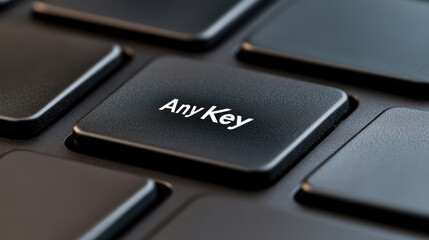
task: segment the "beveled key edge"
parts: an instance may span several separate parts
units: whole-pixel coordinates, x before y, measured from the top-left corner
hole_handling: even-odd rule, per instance
[[[48,103],[42,108],[33,114],[29,116],[21,118],[12,118],[4,115],[0,115],[0,136],[8,138],[19,139],[35,137],[56,120],[94,86],[124,63],[128,59],[131,57],[131,51],[113,42],[111,50],[96,63],[64,89]]]
[[[106,136],[96,133],[84,130],[79,127],[80,120],[74,125],[72,134],[68,137],[65,143],[71,150],[98,157],[107,158],[111,160],[118,161],[147,168],[170,172],[180,175],[184,175],[241,188],[245,188],[256,189],[268,187],[276,181],[310,151],[330,133],[334,130],[336,126],[350,114],[357,106],[357,100],[343,91],[338,89],[342,95],[334,105],[333,105],[289,146],[286,146],[284,150],[262,167],[258,168],[250,168],[245,166],[224,162],[195,155],[134,142],[114,137]],[[120,156],[119,152],[125,153],[128,157]],[[157,159],[156,161],[150,160],[142,160],[142,158],[147,159]],[[198,173],[199,172],[206,172],[206,174]],[[180,164],[177,163],[179,158]]]
[[[99,15],[57,6],[41,1],[34,1],[32,4],[32,11],[37,14],[49,16],[69,19],[80,22],[86,22],[101,26],[105,26],[137,33],[175,42],[181,42],[184,47],[188,47],[190,49],[200,50],[210,47],[223,37],[224,33],[230,30],[233,26],[238,21],[253,9],[264,1],[258,0],[241,0],[233,6],[203,31],[195,34],[190,34],[161,28],[133,22]]]
[[[425,233],[429,233],[429,229],[427,227],[427,216],[420,215],[417,213],[410,213],[386,207],[385,206],[368,202],[361,202],[354,199],[345,197],[326,190],[326,189],[319,190],[311,186],[309,179],[313,176],[312,175],[323,167],[328,161],[365,130],[382,115],[386,112],[392,109],[399,109],[403,107],[392,107],[383,111],[379,114],[352,137],[348,140],[338,149],[308,174],[304,178],[301,183],[296,189],[292,195],[293,198],[304,207],[312,207],[333,212],[334,213],[347,215],[365,220],[371,221],[378,224],[390,225],[407,230],[411,230]]]
[[[157,199],[157,195],[155,182],[151,179],[147,179],[147,183],[124,202],[111,212],[98,223],[89,230],[78,239],[84,240],[105,239],[110,237],[108,236],[113,236],[131,221],[133,220],[137,213],[145,209],[154,203]]]

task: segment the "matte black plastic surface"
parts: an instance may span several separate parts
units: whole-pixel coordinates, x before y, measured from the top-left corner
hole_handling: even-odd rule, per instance
[[[429,178],[429,113],[421,111],[402,108],[393,108],[385,112],[342,148],[303,183],[301,187],[304,195],[304,201],[318,205],[329,205],[347,208],[362,213],[361,209],[367,207],[362,211],[367,211],[368,217],[379,218],[384,222],[394,221],[401,226],[419,227],[427,231],[427,223],[429,219],[429,189],[427,185]],[[320,197],[324,198],[323,202]]]
[[[151,1],[136,1],[94,0],[90,1],[82,0],[67,1],[63,0],[46,0],[33,3],[33,10],[38,13],[63,17],[122,29],[182,41],[191,44],[195,47],[197,44],[207,46],[211,44],[225,33],[231,26],[236,21],[252,7],[257,4],[261,0],[207,0],[203,1],[195,0],[173,0]]]
[[[165,227],[158,232],[150,239],[155,240],[174,240],[178,239],[197,240],[203,239],[208,240],[232,240],[241,239],[252,240],[271,239],[269,240],[292,239],[308,240],[319,239],[339,240],[348,239],[364,240],[393,239],[400,239],[400,236],[391,235],[390,237],[382,236],[372,229],[368,228],[364,229],[357,229],[310,218],[298,216],[270,207],[256,204],[243,200],[218,196],[206,196],[193,202],[168,223]]]
[[[386,84],[382,88],[374,89],[375,81],[370,81],[367,77],[355,79],[360,83],[365,81],[370,82],[370,88],[348,82],[350,78],[337,73],[338,68],[328,77],[316,75],[320,71],[304,68],[302,72],[297,72],[294,64],[282,64],[280,68],[269,68],[238,60],[236,54],[242,41],[264,23],[270,21],[276,12],[286,11],[296,0],[284,0],[272,1],[262,9],[256,8],[254,13],[243,19],[239,27],[232,30],[213,48],[208,51],[191,52],[178,49],[177,45],[165,45],[142,40],[141,34],[127,34],[121,31],[76,21],[67,21],[56,18],[42,18],[31,13],[32,0],[12,0],[9,5],[0,9],[0,23],[35,29],[43,28],[50,32],[62,35],[64,32],[105,41],[115,42],[123,46],[128,46],[134,50],[134,57],[90,91],[48,128],[35,138],[18,140],[0,137],[0,154],[19,149],[25,149],[59,157],[58,162],[70,160],[104,168],[114,169],[127,173],[137,174],[170,183],[173,191],[164,201],[142,217],[138,219],[115,239],[122,240],[149,240],[152,232],[158,232],[192,200],[206,194],[215,195],[227,198],[238,198],[249,202],[258,209],[265,206],[271,209],[263,214],[265,219],[275,212],[287,212],[286,221],[282,216],[272,223],[285,227],[290,214],[311,223],[304,226],[309,229],[320,222],[336,227],[325,227],[331,231],[335,231],[337,227],[353,229],[345,239],[352,239],[365,233],[370,229],[382,237],[389,239],[429,239],[429,233],[424,233],[363,218],[300,204],[293,197],[295,192],[305,177],[355,135],[384,110],[397,106],[429,111],[429,100],[416,99],[412,90],[412,97],[385,91],[392,84]],[[337,126],[334,130],[305,155],[276,182],[268,188],[250,191],[230,187],[168,173],[164,170],[155,170],[139,165],[124,164],[130,157],[119,154],[115,158],[121,161],[108,161],[110,156],[96,157],[72,151],[64,145],[64,141],[72,132],[73,126],[82,118],[137,73],[151,60],[166,55],[173,55],[191,58],[202,63],[235,68],[244,68],[308,82],[332,86],[343,90],[358,100],[360,105]],[[146,164],[163,160],[161,156],[153,157],[150,151],[139,156],[138,161]],[[198,220],[203,220],[198,211],[193,211],[189,218],[181,218],[184,225],[191,226]],[[185,167],[181,167],[184,161],[179,161],[175,171],[189,177],[189,173],[206,171],[190,171]],[[79,216],[68,218],[63,227],[75,224]],[[320,239],[318,232],[307,231],[310,239]],[[427,0],[403,0],[404,3],[416,2],[429,4]],[[291,239],[287,233],[294,232],[293,228],[284,233],[282,239]],[[192,233],[196,228],[190,227],[179,231]],[[266,226],[260,225],[256,230],[264,232]],[[84,213],[92,209],[83,207],[79,210]],[[75,197],[81,198],[84,193],[79,192]],[[223,234],[220,226],[216,233]],[[44,51],[48,50],[50,46],[44,45]],[[109,150],[109,145],[104,145],[104,150]],[[365,18],[363,10],[360,17]],[[159,9],[158,13],[162,14],[163,9]],[[298,19],[297,24],[305,19]],[[0,36],[0,44],[4,36]],[[407,65],[407,59],[402,60]],[[100,206],[105,201],[99,201]],[[252,210],[246,207],[246,212]],[[385,14],[381,8],[381,15]],[[226,206],[225,209],[234,210]]]
[[[119,46],[106,41],[102,41],[58,32],[54,32],[41,28],[30,28],[14,24],[0,23],[0,34],[1,38],[0,53],[0,136],[14,138],[33,137],[45,128],[69,107],[74,103],[87,91],[121,63],[122,50]]]
[[[337,123],[349,109],[348,95],[341,90],[250,71],[222,67],[176,58],[163,58],[143,69],[125,85],[76,124],[73,135],[76,145],[87,148],[93,147],[102,152],[106,151],[103,142],[114,143],[116,148],[125,146],[162,153],[182,158],[174,160],[179,167],[178,161],[185,163],[193,161],[199,164],[214,167],[204,170],[203,175],[212,175],[221,180],[231,176],[233,182],[239,182],[249,186],[266,184],[276,178],[295,162]],[[168,164],[155,157],[145,157],[144,162],[151,161],[168,168]],[[146,152],[141,151],[136,158],[142,158]],[[206,115],[212,111],[223,111],[212,115]],[[187,104],[189,109],[181,108],[182,104]],[[196,114],[190,116],[191,110],[195,110]],[[221,173],[226,170],[230,175]],[[199,169],[194,166],[193,170]]]
[[[155,185],[153,181],[141,176],[102,168],[65,160],[56,157],[24,151],[20,152],[12,152],[0,158],[0,239],[12,239],[16,240],[31,239],[57,240],[62,239],[106,239],[119,230],[118,225],[123,227],[128,217],[142,211],[156,200]]]
[[[428,66],[429,52],[429,29],[426,24],[429,20],[429,6],[426,1],[382,0],[300,0],[281,10],[242,43],[242,51],[251,58],[255,55],[262,55],[271,56],[274,63],[280,63],[285,59],[328,67],[375,75],[390,78],[390,80],[376,79],[367,85],[385,84],[381,88],[389,89],[394,86],[413,91],[415,96],[424,89],[425,96],[429,91],[429,70]],[[356,82],[362,83],[366,81],[368,77],[362,76]]]

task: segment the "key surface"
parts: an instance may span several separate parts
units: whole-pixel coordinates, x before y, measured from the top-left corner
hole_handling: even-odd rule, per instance
[[[108,42],[82,37],[42,28],[32,27],[32,28],[19,25],[3,23],[0,27],[1,42],[0,46],[0,136],[15,138],[23,138],[32,137],[38,134],[74,103],[86,92],[114,69],[123,61],[122,50],[118,45]]]
[[[308,178],[304,182],[301,187],[302,195],[298,194],[298,198],[306,203],[329,208],[349,211],[354,214],[358,214],[386,222],[391,222],[404,226],[427,229],[427,222],[429,218],[429,188],[427,187],[429,167],[429,113],[421,111],[402,108],[395,108],[386,111],[343,147]]]
[[[167,57],[154,62],[142,70],[125,85],[75,125],[73,135],[75,147],[107,157],[117,154],[136,154],[137,164],[175,171],[187,175],[201,175],[212,180],[241,185],[247,187],[257,187],[265,185],[278,177],[295,162],[330,130],[334,123],[338,122],[350,108],[347,94],[340,90],[324,86],[297,81],[267,74],[206,64],[202,64],[184,59]],[[181,108],[182,104],[189,105],[188,111],[183,115],[185,108]],[[239,118],[246,123],[236,128]],[[224,112],[208,116],[211,110]],[[191,109],[199,112],[190,116]],[[163,154],[149,155],[149,152]],[[120,161],[128,160],[119,156]]]
[[[314,239],[316,235],[318,239],[369,239],[373,240],[384,239],[405,239],[401,234],[393,235],[395,234],[384,235],[372,228],[365,227],[361,225],[360,227],[349,225],[336,223],[327,218],[321,220],[299,216],[271,207],[266,206],[245,200],[218,196],[207,196],[196,200],[191,203],[150,239],[155,240],[186,239],[191,240],[203,239],[207,240],[230,239],[232,240],[239,239],[257,240],[262,239]],[[406,236],[410,239],[414,239],[412,236]]]
[[[283,66],[287,67],[292,62],[308,63],[312,65],[325,67],[316,71],[330,70],[333,76],[344,73],[335,70],[345,70],[349,73],[363,73],[367,75],[356,77],[355,81],[370,86],[391,89],[399,88],[402,93],[406,90],[414,95],[421,94],[427,97],[429,82],[429,69],[427,65],[429,57],[429,29],[426,24],[429,20],[429,3],[425,1],[379,0],[365,0],[361,1],[347,0],[302,0],[288,5],[281,9],[267,22],[243,42],[242,47],[243,58],[259,60],[263,56],[268,56],[272,65]],[[369,76],[381,76],[382,78],[371,78],[370,82],[366,82]],[[347,79],[337,79],[342,82]],[[350,74],[350,79],[355,78]]]
[[[113,236],[124,227],[139,213],[156,201],[155,185],[153,181],[145,177],[70,161],[51,156],[30,152],[19,151],[9,153],[0,159],[0,204],[1,208],[0,221],[0,239],[24,239],[107,239]]]
[[[243,15],[251,8],[257,4],[261,0],[207,0],[203,1],[193,0],[173,0],[151,1],[136,1],[94,0],[90,1],[80,0],[69,1],[61,0],[46,0],[36,2],[33,6],[33,10],[38,13],[43,14],[63,17],[72,19],[131,31],[176,40],[187,43],[193,47],[210,45],[220,37]]]

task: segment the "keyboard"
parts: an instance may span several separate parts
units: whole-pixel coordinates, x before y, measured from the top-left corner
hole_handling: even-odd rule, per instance
[[[417,0],[210,0],[204,1],[184,0],[135,1],[0,0],[0,196],[0,239],[273,239],[428,239],[429,191],[425,184],[429,179],[429,106],[427,102],[429,87],[429,31],[427,27],[429,2]]]

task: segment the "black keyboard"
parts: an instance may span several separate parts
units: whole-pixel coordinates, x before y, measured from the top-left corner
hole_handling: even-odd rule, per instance
[[[86,1],[46,0],[40,1],[0,0],[0,239],[339,239],[428,239],[429,191],[425,184],[429,179],[429,106],[427,102],[429,90],[429,14],[429,2],[417,0],[234,0]]]

